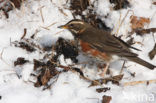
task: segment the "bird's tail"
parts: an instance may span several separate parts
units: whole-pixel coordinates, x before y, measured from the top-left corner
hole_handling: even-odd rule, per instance
[[[152,65],[154,64],[149,63],[142,59],[138,57],[128,57],[128,59],[137,63],[148,68],[152,70],[155,68],[156,68],[156,66]]]

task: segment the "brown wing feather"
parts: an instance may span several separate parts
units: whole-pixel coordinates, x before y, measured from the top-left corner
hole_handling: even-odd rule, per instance
[[[131,52],[128,46],[124,43],[119,40],[113,36],[108,32],[102,30],[96,29],[94,27],[94,31],[93,29],[92,27],[92,29],[88,29],[89,31],[82,32],[84,33],[79,35],[81,35],[80,38],[82,40],[91,44],[91,47],[98,50],[102,52],[105,52],[109,54],[113,54],[117,55],[121,57],[133,57],[138,55],[136,54]],[[89,39],[86,39],[87,38]]]

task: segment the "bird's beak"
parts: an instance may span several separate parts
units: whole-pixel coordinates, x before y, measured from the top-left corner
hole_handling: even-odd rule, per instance
[[[58,26],[58,28],[64,29],[68,29],[68,26],[64,25],[60,25],[62,26]]]

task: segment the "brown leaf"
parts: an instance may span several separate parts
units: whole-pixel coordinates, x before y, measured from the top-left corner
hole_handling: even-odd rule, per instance
[[[113,99],[111,98],[113,97],[109,96],[104,95],[103,98],[102,103],[111,103],[109,102]]]
[[[46,69],[41,79],[42,85],[46,85],[48,82],[52,77],[52,76],[49,69]]]
[[[149,18],[139,17],[135,16],[131,16],[131,23],[132,25],[131,26],[132,30],[139,28],[144,28],[145,23],[146,24],[149,24],[150,23],[150,19]]]
[[[55,68],[51,68],[51,70],[46,68],[42,68],[41,71],[42,72],[38,75],[37,80],[36,84],[35,82],[35,87],[46,86],[50,79],[57,75],[59,73]]]

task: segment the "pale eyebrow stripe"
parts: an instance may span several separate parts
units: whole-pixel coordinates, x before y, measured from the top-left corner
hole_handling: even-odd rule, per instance
[[[85,24],[83,22],[79,21],[75,21],[71,22],[71,23],[75,23],[75,24],[79,23],[80,24]],[[70,23],[69,23],[69,24],[70,24]]]

